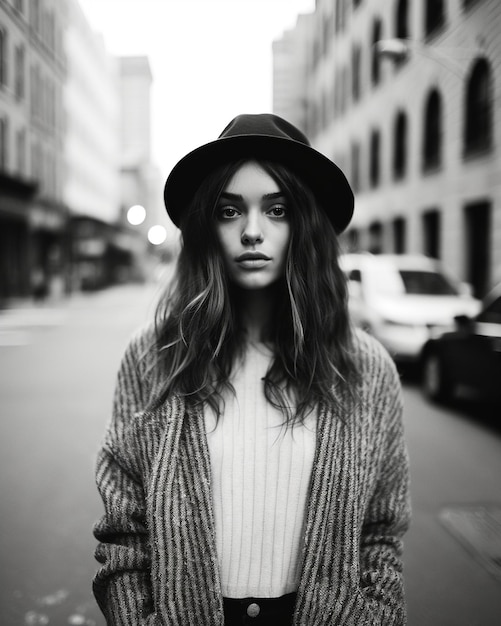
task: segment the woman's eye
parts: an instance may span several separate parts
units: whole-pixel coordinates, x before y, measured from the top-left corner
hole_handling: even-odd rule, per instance
[[[285,217],[287,213],[287,210],[285,206],[281,205],[275,205],[270,208],[268,212],[274,217],[281,218],[281,217]]]
[[[224,206],[226,207],[221,207],[219,210],[219,215],[220,219],[230,219],[236,217],[239,213],[237,209],[231,206]]]

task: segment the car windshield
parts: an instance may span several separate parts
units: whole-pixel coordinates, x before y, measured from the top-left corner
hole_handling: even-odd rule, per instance
[[[389,268],[380,268],[374,271],[372,278],[374,290],[381,294],[390,295],[408,295],[412,294],[442,296],[454,295],[458,295],[458,291],[454,286],[445,276],[438,272],[423,270],[412,270],[404,269],[396,271]]]

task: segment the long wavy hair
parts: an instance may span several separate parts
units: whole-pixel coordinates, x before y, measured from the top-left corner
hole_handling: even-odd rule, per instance
[[[356,374],[352,350],[352,334],[347,309],[346,279],[338,263],[339,245],[334,229],[309,188],[284,165],[260,160],[259,164],[275,180],[287,199],[291,230],[283,279],[276,283],[274,313],[267,340],[273,351],[273,357],[264,380],[264,393],[270,403],[282,410],[287,424],[301,422],[319,402],[332,402]],[[208,176],[196,193],[180,224],[183,244],[177,263],[175,277],[156,307],[153,351],[161,382],[152,404],[158,407],[172,393],[182,394],[192,406],[208,403],[219,417],[224,407],[223,391],[232,388],[231,375],[236,360],[242,352],[245,338],[239,323],[238,291],[229,280],[215,226],[215,211],[220,194],[235,173],[248,158],[219,168]]]

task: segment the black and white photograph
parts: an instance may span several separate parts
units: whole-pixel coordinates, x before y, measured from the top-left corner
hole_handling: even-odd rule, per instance
[[[0,626],[500,626],[501,614],[501,3],[497,0],[0,0]]]

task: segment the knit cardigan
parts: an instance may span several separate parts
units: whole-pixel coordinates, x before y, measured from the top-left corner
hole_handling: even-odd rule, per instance
[[[156,410],[144,410],[156,384],[145,375],[146,362],[140,360],[148,341],[148,331],[139,333],[129,344],[119,370],[112,418],[97,458],[96,479],[106,512],[93,529],[99,542],[95,555],[101,565],[93,581],[94,595],[110,626],[223,626],[224,620],[212,506],[210,461],[203,413],[186,405],[182,397],[173,396]],[[402,539],[410,520],[408,457],[403,433],[401,388],[394,364],[380,344],[366,334],[356,332],[356,360],[360,376],[355,388],[343,393],[336,404],[318,407],[317,439],[304,532],[301,572],[293,621],[294,626],[400,626],[406,623],[402,570]]]

